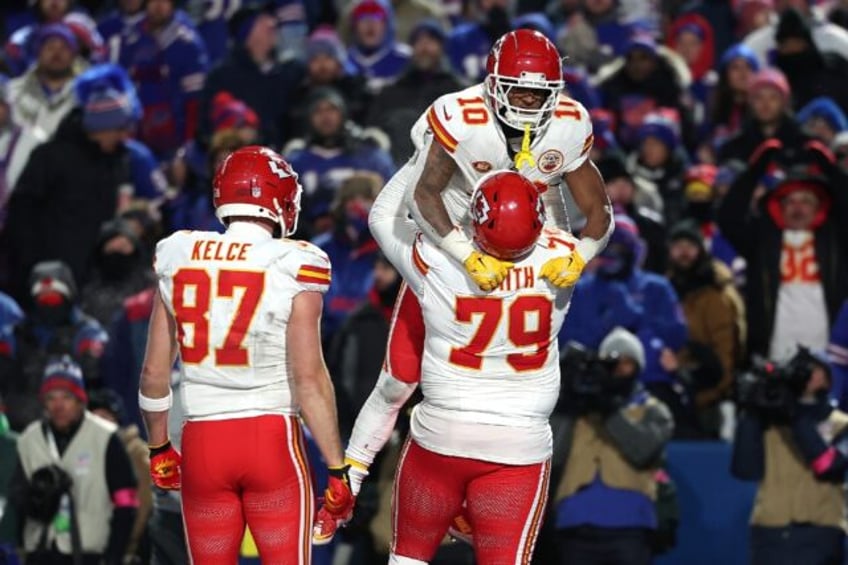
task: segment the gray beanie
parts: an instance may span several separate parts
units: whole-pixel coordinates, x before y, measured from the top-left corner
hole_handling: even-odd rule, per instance
[[[643,346],[638,337],[621,326],[615,328],[605,337],[600,346],[598,354],[602,357],[616,356],[629,358],[636,362],[639,368],[639,372],[643,371],[645,367],[645,354]]]

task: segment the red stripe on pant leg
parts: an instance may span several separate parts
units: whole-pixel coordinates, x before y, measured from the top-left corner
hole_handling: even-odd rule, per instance
[[[387,358],[386,369],[394,378],[407,383],[419,383],[421,376],[421,361],[423,354],[425,332],[422,312],[417,297],[404,282],[397,298],[390,328],[386,354]]]

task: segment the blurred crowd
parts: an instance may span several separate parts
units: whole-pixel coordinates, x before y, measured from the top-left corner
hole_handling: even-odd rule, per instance
[[[311,240],[328,254],[333,266],[332,286],[325,299],[322,333],[326,358],[336,385],[342,429],[348,431],[378,377],[393,303],[401,282],[368,232],[368,212],[379,190],[411,153],[410,128],[436,97],[482,80],[491,42],[512,28],[531,28],[547,36],[562,52],[568,94],[589,108],[595,130],[591,157],[604,178],[616,215],[616,229],[607,248],[579,282],[560,341],[596,349],[618,325],[636,334],[643,349],[641,381],[673,414],[675,439],[731,440],[738,415],[736,375],[760,358],[783,363],[805,345],[827,364],[827,406],[848,407],[848,13],[845,0],[268,0],[3,0],[0,10],[0,284],[0,383],[6,420],[0,435],[21,431],[43,414],[40,393],[55,357],[65,355],[80,369],[85,391],[106,395],[115,419],[137,439],[141,425],[136,396],[155,279],[150,265],[160,237],[181,229],[223,230],[212,209],[211,179],[217,164],[233,149],[259,143],[279,150],[299,174],[304,190],[298,238]],[[359,513],[353,532],[389,509],[375,495],[370,512]],[[579,211],[569,208],[572,228],[580,231]]]

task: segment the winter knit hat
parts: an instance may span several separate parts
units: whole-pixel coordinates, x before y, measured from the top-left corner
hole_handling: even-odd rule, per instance
[[[730,62],[737,59],[744,59],[753,72],[757,72],[761,68],[755,52],[747,45],[743,43],[739,43],[732,46],[725,51],[720,59],[719,68],[723,71]]]
[[[264,1],[257,4],[246,6],[237,11],[228,22],[230,36],[237,45],[243,45],[250,34],[256,21],[261,14],[266,14],[276,19],[272,2]]]
[[[603,358],[618,357],[628,358],[634,361],[639,367],[639,372],[643,371],[645,366],[645,355],[644,348],[638,337],[629,331],[622,327],[618,326],[611,331],[604,339],[599,348],[599,356]]]
[[[344,46],[337,33],[330,26],[324,26],[315,30],[309,37],[306,43],[306,57],[307,61],[311,60],[318,55],[327,55],[342,63],[346,60],[346,51]]]
[[[787,101],[791,93],[789,84],[784,74],[780,71],[774,68],[767,68],[758,72],[752,79],[749,86],[749,93],[752,94],[762,88],[770,87],[778,91],[783,97]]]
[[[667,146],[669,150],[673,150],[678,146],[679,140],[679,129],[678,124],[669,117],[660,113],[650,113],[645,118],[638,130],[638,142],[641,143],[649,137],[654,137],[658,139]]]
[[[213,133],[226,129],[245,127],[259,128],[259,119],[256,113],[242,101],[235,98],[228,92],[220,92],[213,98],[211,112],[211,118],[213,126]]]
[[[831,98],[822,96],[814,99],[801,109],[797,115],[797,121],[802,124],[814,118],[819,118],[825,121],[831,129],[838,133],[848,129],[848,120],[842,110]]]
[[[351,13],[351,23],[354,24],[361,19],[367,17],[381,19],[386,22],[389,17],[388,11],[384,5],[375,0],[364,0],[355,6]]]
[[[428,18],[418,22],[410,31],[408,44],[413,45],[421,34],[425,34],[441,43],[444,43],[446,39],[446,35],[444,29],[438,21],[432,18]]]
[[[71,28],[67,25],[63,23],[56,23],[41,26],[36,33],[36,38],[35,42],[36,52],[39,52],[47,41],[52,38],[59,38],[63,40],[74,53],[78,53],[79,49],[79,44],[75,35]]]
[[[80,402],[87,403],[87,396],[82,371],[79,365],[68,355],[65,355],[60,358],[55,359],[48,363],[44,373],[39,392],[42,397],[52,390],[62,389],[67,391],[74,395]]]
[[[686,219],[679,222],[673,226],[669,233],[669,241],[674,242],[681,239],[689,240],[698,245],[699,247],[704,248],[704,237],[696,221],[690,219]]]
[[[58,294],[72,301],[76,298],[77,290],[73,274],[69,266],[63,262],[59,261],[46,261],[36,264],[32,269],[29,280],[31,295],[35,297],[48,292]]]
[[[810,25],[801,13],[793,8],[784,11],[781,15],[774,35],[775,41],[778,45],[784,41],[790,39],[802,39],[810,45],[814,45],[811,32]]]
[[[135,123],[135,115],[132,98],[126,93],[112,88],[107,88],[93,92],[83,106],[83,115],[82,124],[84,129],[89,132],[97,132],[107,130],[129,129]]]

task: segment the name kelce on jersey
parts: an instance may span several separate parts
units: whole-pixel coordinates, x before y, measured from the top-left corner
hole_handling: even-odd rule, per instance
[[[222,241],[206,240],[199,240],[194,243],[191,256],[191,261],[245,261],[247,253],[253,245],[251,243],[239,242],[233,242],[227,243]],[[223,251],[226,246],[226,252]]]

